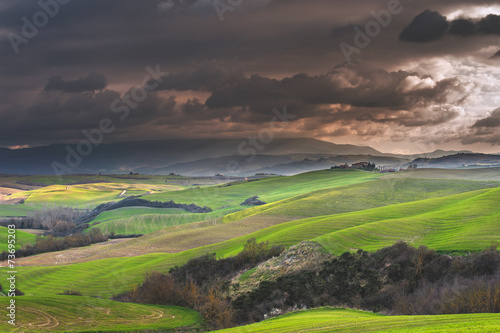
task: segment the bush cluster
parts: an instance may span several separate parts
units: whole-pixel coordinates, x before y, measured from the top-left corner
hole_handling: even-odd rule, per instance
[[[88,213],[87,211],[69,207],[62,207],[46,206],[34,211],[28,212],[26,217],[6,219],[0,221],[1,226],[15,225],[17,229],[38,229],[47,230],[47,233],[54,234],[54,235],[68,232],[69,231],[74,231],[77,226],[79,220]]]
[[[211,330],[256,322],[291,310],[324,306],[342,306],[391,314],[418,315],[500,312],[500,254],[494,246],[482,252],[455,257],[438,253],[423,246],[415,249],[402,241],[373,253],[360,250],[354,253],[348,252],[311,268],[285,273],[276,279],[263,281],[249,292],[229,293],[230,282],[237,274],[281,253],[282,247],[270,247],[267,243],[257,243],[254,238],[247,242],[243,251],[236,256],[217,260],[215,253],[189,260],[184,266],[172,268],[168,274],[152,272],[146,274],[145,281],[128,292],[114,297],[118,301],[184,306],[197,310],[208,321]],[[231,288],[239,288],[236,283]]]
[[[440,254],[423,246],[417,249],[401,242],[371,254],[361,250],[355,253],[347,252],[338,257],[324,263],[320,271],[306,271],[282,276],[275,281],[262,281],[256,289],[239,296],[231,302],[238,313],[237,322],[246,323],[261,320],[277,310],[281,312],[296,308],[309,308],[321,306],[344,306],[373,311],[383,311],[393,314],[434,314],[492,312],[500,312],[500,253],[494,248],[468,256],[453,257]]]
[[[35,244],[28,243],[23,245],[20,249],[16,250],[15,254],[16,258],[19,258],[49,252],[61,251],[70,248],[88,246],[94,243],[104,242],[108,240],[108,236],[102,233],[102,231],[98,228],[92,228],[89,233],[85,234],[80,233],[64,237],[55,237],[51,235],[47,236],[37,236]],[[4,250],[0,255],[0,261],[7,260],[9,253]]]

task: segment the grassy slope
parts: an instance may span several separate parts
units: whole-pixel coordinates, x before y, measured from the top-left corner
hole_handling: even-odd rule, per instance
[[[314,240],[319,242],[335,254],[360,248],[368,250],[375,250],[392,244],[398,240],[404,240],[417,245],[425,245],[440,250],[480,250],[490,246],[491,242],[500,240],[500,227],[498,220],[500,213],[497,208],[500,201],[500,188],[499,189],[481,190],[450,196],[394,205],[349,213],[310,218],[283,223],[248,235],[248,237],[255,237],[260,241],[267,241],[271,244],[293,245],[303,240]],[[233,256],[239,249],[235,249],[226,253]]]
[[[178,191],[174,193],[163,193],[147,196],[147,200],[173,200],[177,202],[194,203],[201,205],[218,206],[217,211],[203,216],[199,214],[192,216],[164,216],[152,215],[141,217],[136,217],[136,213],[131,210],[122,211],[117,209],[116,220],[112,220],[113,213],[108,211],[94,221],[107,221],[96,226],[104,231],[129,234],[134,233],[147,233],[157,231],[165,227],[221,217],[235,210],[244,209],[238,204],[256,193],[269,202],[297,195],[303,195],[308,192],[327,187],[341,186],[347,184],[355,184],[359,182],[366,182],[380,176],[376,174],[372,174],[350,170],[347,171],[327,171],[313,172],[291,177],[274,177],[248,182],[239,182],[229,186],[215,187]]]
[[[289,177],[276,177],[264,178],[257,181],[248,181],[235,183],[230,186],[220,186],[197,189],[193,189],[172,193],[164,193],[148,196],[148,200],[155,200],[164,201],[173,200],[180,203],[194,203],[201,206],[207,206],[213,209],[219,209],[222,207],[239,207],[239,204],[251,196],[258,195],[261,200],[269,203],[314,191],[328,188],[353,184],[380,178],[381,174],[362,172],[351,170],[338,170],[334,171],[326,170],[324,171],[311,172]]]
[[[490,189],[471,192],[447,197],[389,206],[363,211],[294,221],[280,224],[240,237],[174,254],[155,253],[134,257],[105,259],[63,266],[35,267],[23,267],[19,275],[19,289],[28,294],[54,294],[66,288],[78,289],[88,295],[109,296],[118,292],[129,289],[132,284],[142,281],[144,272],[152,270],[168,271],[169,268],[183,263],[190,258],[214,251],[220,256],[233,255],[239,252],[247,239],[255,236],[259,241],[268,240],[272,244],[292,245],[304,240],[317,240],[335,253],[361,248],[375,250],[391,244],[398,239],[412,240],[414,245],[424,244],[439,250],[482,250],[500,239],[500,231],[498,205],[500,198],[500,189]]]
[[[175,191],[183,189],[177,186],[165,185],[130,184],[122,183],[94,183],[96,184],[71,185],[68,190],[66,185],[53,185],[34,190],[12,195],[12,199],[19,195],[23,195],[30,194],[24,203],[28,205],[42,206],[48,202],[52,205],[61,206],[69,206],[81,208],[92,208],[104,202],[119,200],[123,199],[120,195],[122,191],[126,190],[125,196],[144,194],[149,191]]]
[[[21,247],[23,243],[24,244],[29,242],[34,244],[36,237],[34,234],[28,233],[21,230],[16,230],[15,234],[16,238],[16,249]],[[0,243],[1,245],[0,252],[5,251],[7,250],[8,238],[9,233],[8,232],[8,228],[0,226]]]
[[[331,308],[321,308],[311,310],[295,312],[254,324],[225,330],[218,332],[278,332],[282,333],[289,332],[344,332],[348,333],[381,332],[472,332],[478,333],[495,332],[500,331],[500,314],[472,314],[450,315],[420,316],[387,316],[361,311]]]
[[[66,190],[66,185],[53,185],[29,191],[13,194],[11,198],[29,196],[24,205],[0,205],[0,216],[25,216],[28,211],[40,206],[53,205],[70,206],[80,208],[92,208],[104,202],[121,200],[119,196],[122,190],[128,190],[126,196],[143,194],[151,190],[162,192],[146,196],[145,199],[153,201],[166,201],[173,200],[179,203],[194,203],[201,206],[208,206],[213,209],[232,208],[243,209],[239,204],[249,197],[255,195],[260,195],[263,200],[270,202],[280,200],[320,189],[357,183],[378,178],[382,175],[349,170],[344,171],[326,171],[312,172],[290,177],[276,177],[264,178],[257,181],[246,181],[234,183],[230,186],[222,185],[218,186],[200,187],[184,189],[195,181],[208,183],[212,180],[181,178],[187,181],[169,180],[168,184],[157,185],[144,183],[138,179],[136,184],[131,184],[131,179],[114,179],[118,183],[98,183],[78,185],[71,185],[69,190]],[[49,182],[45,177],[39,178],[30,177],[29,181],[42,181]],[[154,175],[153,179],[159,177]]]
[[[480,250],[500,240],[500,212],[498,208],[500,201],[500,188],[484,192],[480,190],[474,193],[482,193],[469,199],[467,195],[454,196],[456,201],[433,211],[421,213],[412,213],[410,204],[405,217],[388,218],[393,211],[390,206],[387,215],[383,214],[375,221],[361,225],[357,225],[327,234],[315,239],[331,251],[336,253],[353,248],[361,248],[370,251],[391,245],[394,241],[402,239],[411,242],[416,245],[423,245],[443,251],[457,251]]]
[[[27,191],[19,191],[8,198],[23,198],[30,195],[26,205],[0,205],[0,217],[26,216],[28,212],[40,206],[51,205],[75,206],[81,208],[91,208],[101,203],[116,200],[123,189],[128,189],[127,195],[133,195],[142,194],[152,190],[156,192],[183,190],[195,186],[206,186],[222,183],[219,179],[185,177],[179,176],[157,176],[131,175],[112,176],[68,175],[60,179],[55,176],[16,176],[0,177],[0,185],[17,187],[22,185],[18,184],[25,182],[47,186]],[[70,185],[70,190],[66,190],[66,185],[81,182],[87,183],[79,185]],[[101,181],[99,184],[91,182]]]
[[[94,221],[92,228],[98,228],[104,232],[114,232],[117,234],[145,234],[155,232],[165,228],[179,225],[201,221],[216,220],[221,218],[225,215],[235,211],[233,210],[224,209],[209,213],[197,214],[190,213],[181,209],[164,209],[140,207],[124,208],[101,213]]]
[[[132,331],[136,332],[145,330],[170,329],[188,326],[198,327],[202,320],[198,313],[189,309],[177,307],[157,306],[115,302],[96,298],[76,296],[63,296],[37,297],[24,296],[16,298],[16,332],[87,332],[124,331]],[[3,319],[0,323],[0,332],[14,332],[12,326]],[[10,298],[0,297],[1,308],[7,307]]]
[[[149,215],[178,214],[190,214],[182,209],[170,208],[162,208],[140,207],[126,207],[104,212],[98,215],[92,222],[105,222],[114,220],[127,218],[137,216],[145,215]]]
[[[18,217],[27,216],[28,213],[35,210],[35,206],[21,205],[0,205],[0,218],[3,217]]]
[[[167,271],[169,267],[180,264],[192,257],[215,251],[221,255],[230,255],[239,251],[246,239],[254,236],[262,240],[266,239],[287,245],[292,245],[304,239],[315,239],[336,253],[343,248],[352,249],[358,246],[374,249],[385,246],[384,242],[392,242],[394,231],[397,237],[419,236],[415,243],[428,242],[432,246],[446,246],[446,242],[455,240],[455,244],[481,249],[487,246],[491,239],[499,240],[498,214],[494,211],[498,204],[499,192],[484,190],[452,197],[372,209],[367,211],[299,220],[272,227],[241,237],[175,254],[156,253],[135,257],[106,259],[81,264],[53,267],[19,267],[18,288],[29,294],[52,295],[68,288],[80,289],[84,294],[107,296],[129,289],[132,284],[142,281],[143,273],[150,270]],[[306,317],[294,318],[280,318],[246,327],[250,331],[264,331],[295,332],[299,328],[309,332],[313,326],[316,330],[331,331],[336,328],[349,332],[383,331],[391,330],[405,332],[421,331],[472,332],[498,331],[498,315],[472,315],[423,317],[379,317],[361,318],[364,313],[359,312],[342,322],[347,315],[341,313],[340,318],[333,316],[330,309],[325,309],[326,313],[313,313],[308,310]],[[108,329],[115,330],[127,328],[135,330],[160,328],[158,322],[152,322],[145,316],[158,317],[155,311],[135,308],[114,310],[115,304],[93,304],[86,300],[110,302],[93,298],[77,297],[88,305],[78,304],[78,311],[74,311],[76,302],[65,296],[34,297],[26,296],[17,300],[25,300],[26,304],[19,303],[22,308],[29,309],[29,301],[36,305],[35,310],[45,306],[44,314],[24,313],[23,318],[40,318],[40,322],[54,324],[49,310],[56,314],[61,332],[71,330],[69,322],[73,321],[75,312],[85,312],[82,318],[92,317],[94,312],[99,316],[104,315],[101,309],[111,309],[112,318],[105,316],[94,322],[100,331]],[[346,179],[317,179],[310,185],[287,183],[279,185],[271,183],[261,187],[269,196],[268,202],[289,197],[278,187],[283,186],[296,196],[319,189],[366,181],[380,176],[367,174],[368,178]],[[177,192],[190,204],[188,193],[198,193],[197,200],[218,203],[230,199],[237,203],[256,193],[248,195],[240,188],[230,189],[234,186],[218,188],[223,192],[223,198],[209,198],[200,189]],[[183,322],[161,324],[161,328],[184,326]],[[181,241],[180,234],[173,233],[169,239],[174,242]],[[269,326],[256,326],[273,321],[278,322]],[[246,184],[254,188],[260,181]],[[210,237],[210,229],[200,231]],[[342,323],[342,327],[332,326],[332,322]],[[158,237],[154,240],[159,244],[164,239]],[[140,312],[142,317],[131,317]],[[152,245],[145,241],[144,246]],[[166,197],[171,194],[159,194]]]
[[[417,178],[451,179],[473,180],[492,181],[500,181],[500,168],[467,169],[439,169],[425,168],[423,169],[409,170],[402,172],[395,173],[388,176],[390,178],[408,177]]]
[[[229,222],[248,217],[259,218],[266,216],[286,216],[292,219],[359,211],[382,206],[446,196],[475,190],[500,186],[500,182],[472,181],[440,179],[429,179],[401,178],[387,178],[351,185],[315,191],[266,205],[254,207],[228,215],[224,218],[224,222]]]
[[[120,233],[143,233],[154,232],[154,234],[112,246],[107,246],[97,253],[92,248],[87,251],[83,249],[70,250],[62,253],[70,262],[94,260],[103,258],[145,254],[153,252],[179,252],[245,235],[273,225],[286,222],[300,217],[300,215],[313,216],[361,210],[401,202],[418,200],[422,198],[449,195],[498,185],[498,183],[471,181],[415,179],[382,179],[368,182],[312,192],[262,206],[255,207],[224,217],[227,222],[240,216],[248,217],[223,225],[218,224],[219,218],[230,211],[230,209],[220,210],[207,214],[167,215],[148,215],[140,216],[136,214],[164,211],[160,209],[136,208],[125,208],[103,213],[96,220],[106,221],[95,226],[105,231]],[[61,261],[52,259],[49,254],[40,257],[43,264]],[[31,258],[24,260],[29,265],[42,264],[41,260]],[[211,223],[195,223],[190,226],[180,227],[179,224],[191,223],[197,220],[205,220]],[[299,216],[283,216],[287,214]],[[169,227],[160,231],[161,227]],[[174,228],[168,226],[179,225]]]

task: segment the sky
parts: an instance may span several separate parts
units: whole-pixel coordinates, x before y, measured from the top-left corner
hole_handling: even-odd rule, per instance
[[[308,137],[332,142],[370,146],[386,153],[419,153],[440,149],[469,150],[487,153],[500,153],[500,1],[449,0],[142,0],[0,0],[0,147],[20,148],[59,143],[75,143],[90,137],[105,142],[182,138],[247,138],[271,128],[274,137]],[[275,120],[285,124],[276,127]]]

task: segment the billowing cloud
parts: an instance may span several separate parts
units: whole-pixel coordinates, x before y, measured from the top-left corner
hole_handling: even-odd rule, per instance
[[[401,41],[425,43],[437,40],[443,37],[448,29],[449,25],[446,18],[438,12],[427,9],[415,17],[409,25],[403,29],[399,37]]]
[[[489,128],[500,127],[500,108],[499,108],[494,111],[487,117],[477,121],[472,127],[475,128]]]
[[[500,35],[500,16],[498,15],[491,14],[478,21],[475,21],[467,19],[459,19],[452,22],[451,27],[449,33],[464,36],[469,36],[477,34],[488,35]]]
[[[469,20],[465,19],[458,19],[451,22],[450,27],[449,33],[452,34],[462,36],[464,37],[472,35],[476,32],[476,24],[473,22]]]
[[[478,143],[487,143],[493,146],[500,145],[500,108],[495,110],[488,116],[475,122],[471,128],[469,129],[468,133],[464,134],[461,140],[462,143],[468,145]]]
[[[447,94],[460,88],[454,80],[443,80],[437,83],[429,76],[422,77],[417,73],[412,73],[403,71],[389,72],[379,68],[357,63],[346,63],[337,67],[325,74],[313,76],[305,74],[299,74],[279,80],[258,75],[245,76],[240,73],[234,73],[219,67],[200,68],[196,70],[167,75],[163,78],[163,82],[160,88],[166,90],[207,90],[212,93],[205,102],[206,106],[212,109],[237,107],[247,108],[256,114],[266,113],[276,105],[286,105],[306,115],[312,112],[321,105],[344,104],[359,107],[398,109],[410,109],[418,105],[422,106],[431,104],[444,102]],[[213,75],[205,75],[208,71]]]
[[[427,43],[441,39],[447,34],[465,37],[476,35],[500,35],[500,15],[490,14],[485,17],[478,20],[473,19],[459,18],[449,22],[446,17],[442,15],[438,12],[427,9],[415,17],[409,25],[403,29],[399,37],[401,41],[410,42]]]

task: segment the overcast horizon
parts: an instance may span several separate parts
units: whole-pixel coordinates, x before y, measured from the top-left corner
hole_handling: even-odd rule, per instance
[[[282,122],[274,137],[307,137],[335,143],[368,146],[385,153],[415,154],[437,150],[468,150],[485,153],[500,153],[500,1],[444,0],[437,1],[385,0],[334,1],[322,0],[149,0],[145,1],[47,0],[35,1],[1,0],[0,8],[0,147],[19,148],[62,143],[77,143],[99,130],[104,142],[205,138],[246,138]]]

